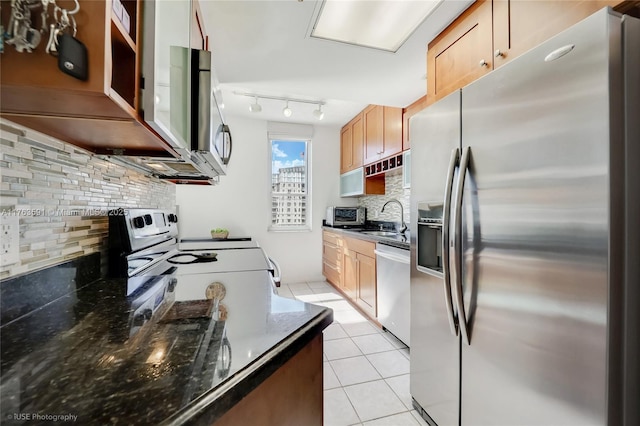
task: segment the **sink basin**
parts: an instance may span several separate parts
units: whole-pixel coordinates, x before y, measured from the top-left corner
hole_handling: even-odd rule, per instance
[[[361,231],[362,234],[370,235],[375,236],[381,236],[385,237],[398,236],[399,234],[400,233],[389,231]]]

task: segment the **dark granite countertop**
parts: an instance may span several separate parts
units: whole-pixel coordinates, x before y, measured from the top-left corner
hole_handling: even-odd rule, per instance
[[[410,249],[410,235],[408,230],[405,235],[383,236],[379,236],[363,233],[363,231],[377,231],[378,227],[354,228],[336,228],[324,225],[323,228],[329,231],[343,234],[352,237],[373,242],[379,242],[403,249],[408,250]]]
[[[26,315],[5,322],[0,330],[2,339],[1,384],[2,424],[35,424],[67,421],[85,425],[96,424],[133,425],[210,423],[221,416],[332,322],[331,309],[276,296],[266,270],[211,274],[176,275],[176,281],[163,283],[165,290],[153,299],[153,314],[142,324],[132,323],[130,303],[120,293],[124,280],[100,280],[81,286]]]

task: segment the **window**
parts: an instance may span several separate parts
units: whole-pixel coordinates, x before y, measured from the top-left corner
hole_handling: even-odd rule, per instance
[[[310,195],[307,191],[310,172],[309,150],[310,146],[310,140],[278,139],[270,139],[271,157],[271,199],[272,210],[270,230],[283,231],[299,231],[311,229],[310,222],[307,212],[310,212]]]

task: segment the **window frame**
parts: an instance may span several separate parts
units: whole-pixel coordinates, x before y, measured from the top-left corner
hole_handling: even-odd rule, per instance
[[[312,165],[311,154],[312,140],[310,137],[296,137],[279,135],[277,136],[269,136],[267,139],[269,150],[268,148],[270,184],[269,189],[269,221],[268,232],[312,232],[312,181],[312,173],[311,169]],[[292,193],[297,195],[302,194],[306,197],[305,204],[305,225],[273,224],[273,209],[274,193],[273,188],[274,184],[273,161],[273,142],[281,142],[285,143],[292,142],[303,142],[305,145],[305,166],[306,170],[305,174],[306,179],[303,183],[305,190],[303,193]],[[291,194],[291,190],[289,187],[284,193]],[[288,204],[293,201],[287,201]]]

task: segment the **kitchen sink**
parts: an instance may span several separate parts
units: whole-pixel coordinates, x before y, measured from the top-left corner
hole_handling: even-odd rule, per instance
[[[394,237],[399,235],[399,233],[391,231],[361,231],[362,234],[370,235],[375,236],[390,237],[394,236]]]

